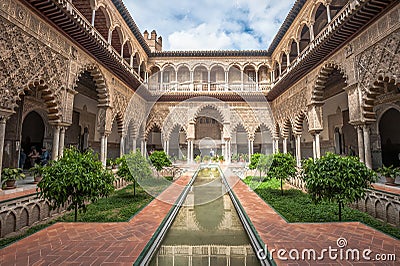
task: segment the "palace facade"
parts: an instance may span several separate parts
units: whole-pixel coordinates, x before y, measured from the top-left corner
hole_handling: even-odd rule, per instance
[[[270,153],[278,151],[294,153],[299,165],[302,158],[318,157],[329,151],[341,154],[355,154],[372,169],[383,165],[400,165],[400,4],[393,0],[297,0],[268,49],[256,51],[162,51],[162,38],[154,31],[141,33],[121,0],[0,0],[0,167],[18,166],[21,150],[28,154],[32,146],[48,148],[54,160],[63,155],[63,148],[72,145],[82,150],[91,148],[98,152],[104,164],[107,158],[114,158],[138,148],[145,154],[151,150],[163,149],[171,156],[191,163],[197,155],[214,154],[224,155],[227,162],[255,152]]]

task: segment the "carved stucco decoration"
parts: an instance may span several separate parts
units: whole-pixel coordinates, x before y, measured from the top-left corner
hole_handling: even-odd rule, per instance
[[[14,25],[0,16],[0,65],[2,70],[0,73],[0,107],[12,110],[17,106],[16,100],[18,100],[20,95],[24,93],[24,90],[35,87],[43,91],[41,93],[47,96],[45,98],[51,120],[56,121],[61,121],[62,117],[62,96],[66,83],[68,60],[58,52],[52,50],[49,46],[45,45],[35,38],[29,35],[15,25]]]
[[[399,29],[367,49],[363,52],[356,56],[356,68],[362,96],[362,106],[364,113],[364,119],[373,119],[371,114],[376,96],[382,93],[383,81],[393,82],[395,84],[399,84],[400,62],[400,31]]]
[[[124,127],[125,129],[132,128],[130,129],[134,132],[130,132],[134,135],[135,138],[138,137],[139,132],[141,128],[144,125],[148,108],[146,102],[140,97],[136,94],[134,94],[129,100],[129,101],[125,110],[124,117]]]

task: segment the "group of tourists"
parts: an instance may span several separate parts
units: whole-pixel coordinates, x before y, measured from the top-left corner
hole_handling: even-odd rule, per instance
[[[47,150],[46,147],[42,147],[40,152],[37,151],[36,146],[32,146],[29,154],[27,155],[24,150],[23,147],[20,152],[19,166],[21,169],[25,168],[27,158],[29,164],[27,168],[33,167],[35,164],[39,164],[43,166],[47,164],[50,159],[50,154]]]

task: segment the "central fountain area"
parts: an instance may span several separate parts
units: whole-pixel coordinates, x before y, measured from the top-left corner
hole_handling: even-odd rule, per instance
[[[151,260],[150,265],[260,265],[249,238],[245,230],[225,185],[223,181],[222,173],[218,167],[206,166],[198,171],[182,205],[171,226],[168,230],[158,249]]]

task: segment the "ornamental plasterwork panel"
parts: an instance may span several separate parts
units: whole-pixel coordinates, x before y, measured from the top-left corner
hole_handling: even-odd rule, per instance
[[[287,119],[295,117],[299,113],[303,111],[307,110],[307,104],[311,94],[310,89],[308,89],[310,85],[306,84],[305,78],[279,96],[278,98],[271,103],[272,109],[275,116],[276,123],[283,124]]]
[[[367,49],[363,52],[356,56],[356,64],[358,79],[364,96],[368,92],[376,80],[377,81],[379,77],[387,77],[396,81],[394,82],[399,82],[398,78],[400,71],[400,29],[388,36]]]
[[[0,73],[1,100],[0,105],[4,108],[10,109],[14,108],[16,104],[15,100],[22,94],[24,89],[35,80],[42,82],[41,87],[45,86],[49,88],[54,99],[59,109],[60,109],[62,98],[62,90],[66,87],[68,59],[63,56],[38,40],[34,37],[26,33],[18,27],[0,16],[0,50],[0,63],[2,71]],[[59,117],[61,111],[59,110]]]

